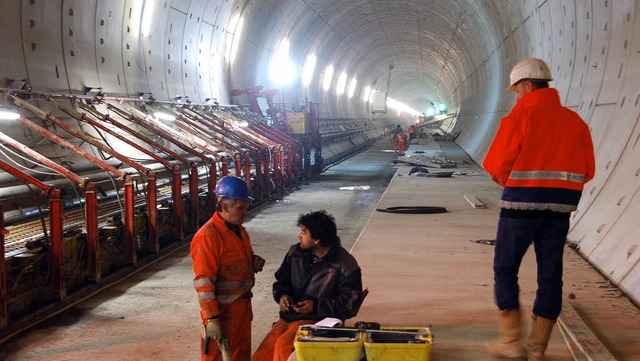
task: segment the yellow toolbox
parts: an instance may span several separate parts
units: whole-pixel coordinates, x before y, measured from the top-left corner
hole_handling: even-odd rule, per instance
[[[382,327],[381,330],[374,330],[366,331],[366,338],[364,341],[364,348],[367,361],[430,361],[433,343],[433,336],[429,327]]]
[[[319,327],[315,327],[312,325],[304,325],[299,327],[294,342],[295,352],[299,361],[327,361],[331,360],[350,361],[360,361],[363,351],[363,333],[357,329],[351,330],[340,329],[332,330],[331,328]]]

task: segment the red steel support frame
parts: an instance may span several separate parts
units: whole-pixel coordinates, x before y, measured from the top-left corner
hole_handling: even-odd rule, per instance
[[[244,155],[244,173],[245,181],[249,186],[251,183],[251,170],[250,172],[251,165],[251,161],[250,152],[245,150]],[[257,163],[256,164],[256,173],[259,173],[259,171]]]
[[[259,131],[272,141],[280,145],[279,150],[281,161],[280,167],[282,168],[281,173],[285,173],[284,166],[285,153],[287,154],[290,160],[294,153],[297,155],[299,153],[295,150],[299,146],[299,142],[276,128],[267,126],[256,121],[252,126],[252,127]],[[296,179],[296,175],[293,169],[288,169],[290,179]]]
[[[117,113],[122,117],[131,121],[158,135],[189,153],[199,157],[204,160],[208,158],[203,153],[197,152],[174,139],[171,135],[167,133],[163,130],[151,125],[147,121],[133,115],[111,104],[107,104],[107,108]],[[172,193],[174,208],[174,231],[178,239],[182,241],[184,231],[182,221],[182,203],[181,180],[180,174],[174,172]],[[176,153],[173,151],[171,155],[177,159],[186,161],[190,166],[190,171],[189,175],[190,179],[189,184],[198,184],[197,173],[197,165]],[[198,213],[198,206],[197,191],[195,194],[195,199],[193,199],[194,195],[193,191],[190,191],[191,203],[192,210],[191,214],[197,221]],[[121,123],[108,116],[104,118],[116,125]],[[192,178],[195,177],[195,182]]]
[[[105,131],[144,153],[150,156],[154,159],[172,170],[172,180],[174,185],[172,189],[172,200],[176,203],[176,194],[181,195],[181,182],[175,183],[177,173],[177,179],[181,179],[179,166],[173,164],[126,138],[113,131],[96,121],[83,115],[81,119]],[[88,111],[97,117],[109,122],[121,129],[126,131],[139,139],[152,146],[171,156],[192,168],[196,167],[195,163],[187,159],[145,136],[129,127],[106,115],[102,114],[94,109],[78,102],[78,106]],[[176,234],[182,240],[181,203],[181,197],[178,196],[178,203],[174,210],[174,219],[177,223],[174,227]],[[159,252],[159,245],[157,236],[155,235],[152,249],[157,253]],[[154,213],[154,218],[157,219],[156,208],[148,211]],[[157,235],[157,223],[155,229]],[[175,188],[178,188],[176,192]]]
[[[191,120],[190,115],[185,112],[184,109],[176,109],[183,116],[179,119],[185,123],[189,126],[195,128],[203,134],[206,134],[212,137],[215,137],[210,131],[202,127],[196,123]],[[215,187],[217,180],[217,176],[215,176],[215,165],[211,172],[209,180],[209,202],[214,208],[215,206],[216,199],[215,194]],[[228,173],[228,165],[223,161],[222,176],[226,176]],[[222,139],[217,139],[225,146],[234,147]],[[179,123],[178,125],[185,131],[191,131],[186,127]]]
[[[154,172],[135,163],[133,163],[134,167],[148,176],[147,183],[147,197],[146,201],[148,210],[148,249],[155,254],[159,253],[159,239],[157,221],[157,180]],[[100,123],[59,103],[54,101],[55,106],[77,120],[83,121],[106,132],[127,144],[144,153],[172,170],[176,166],[136,143],[106,127]],[[125,157],[122,161],[127,162],[129,158]]]
[[[125,254],[127,257],[130,264],[135,264],[137,261],[137,255],[136,253],[137,247],[134,236],[134,212],[133,201],[134,197],[132,177],[128,176],[125,178],[124,191],[125,204],[128,205],[127,199],[131,201],[131,207],[125,206],[124,210],[125,214],[125,248]]]
[[[215,189],[217,182],[217,176],[215,164],[214,162],[213,165],[210,169],[208,189],[208,201],[211,210],[215,210],[217,200],[216,199],[215,193]]]
[[[269,149],[268,151],[264,153],[263,172],[265,176],[264,178],[263,185],[265,189],[265,193],[268,195],[272,194],[271,193],[271,182],[270,169],[270,165],[271,155],[270,157],[271,150]]]
[[[155,253],[159,253],[159,248],[157,226],[157,210],[156,206],[157,200],[157,180],[154,173],[150,171],[146,174],[150,176],[147,182],[148,186],[147,207],[148,205],[149,227],[149,234],[148,238],[149,248]],[[84,121],[106,132],[133,147],[143,152],[149,156],[162,163],[170,169],[177,168],[179,172],[179,167],[165,160],[153,153],[106,127],[92,119],[85,116],[84,114],[75,119]]]
[[[255,167],[256,171],[256,180],[257,188],[253,193],[254,197],[258,199],[264,199],[263,191],[264,187],[264,176],[268,177],[268,167],[264,174],[261,167],[262,161],[260,157],[263,156],[261,149],[268,140],[259,138],[247,132],[241,131],[236,133],[228,131],[226,127],[231,125],[230,123],[220,120],[213,115],[204,113],[188,108],[177,109],[183,115],[182,120],[204,133],[214,137],[216,136],[207,128],[212,128],[226,137],[231,138],[237,143],[241,143],[251,149],[256,153]],[[250,177],[251,157],[249,151],[244,150],[244,170],[243,170],[245,181],[251,186]],[[242,176],[239,170],[242,165],[240,153],[235,153],[234,158],[237,176]],[[222,139],[221,144],[232,146],[228,142]],[[191,118],[197,120],[200,124],[204,125],[204,129],[201,125],[195,123]]]
[[[279,132],[281,136],[277,137],[279,139],[280,143],[284,145],[287,156],[287,162],[286,160],[287,167],[286,172],[289,181],[287,185],[292,184],[298,176],[298,174],[292,166],[293,164],[292,160],[295,154],[296,158],[298,153],[296,147],[298,142],[287,134],[280,130],[275,125],[269,128],[273,134],[277,135]],[[269,105],[269,109],[274,109],[273,97],[278,91],[274,89],[269,90],[255,95],[256,96],[265,96]],[[281,175],[284,179],[285,171],[284,159],[281,159]],[[282,113],[285,123],[286,121],[286,112],[284,104],[283,105]],[[283,178],[280,184],[283,190],[286,182]],[[271,118],[275,121],[278,116],[274,113]],[[246,93],[251,97],[252,97],[252,94]]]
[[[121,154],[92,138],[76,130],[52,115],[47,115],[46,120],[50,121],[64,129],[71,134],[81,139],[120,160],[148,177],[148,187],[147,208],[155,211],[156,207],[156,192],[152,192],[155,188],[156,181],[155,174],[152,170],[132,161],[127,157]],[[137,258],[135,240],[133,236],[134,231],[133,225],[134,211],[133,206],[129,207],[125,206],[125,253],[130,264],[136,264]],[[124,184],[125,194],[125,199],[134,199],[133,188],[133,182],[131,177],[127,177]],[[152,223],[157,224],[157,219],[153,219]],[[149,214],[150,222],[152,215]]]
[[[190,209],[192,215],[190,219],[191,226],[195,228],[199,227],[199,195],[198,187],[199,181],[197,167],[196,163],[192,163],[190,167],[189,176],[189,197],[191,205]],[[216,153],[199,144],[193,143],[193,145],[210,153],[214,154]],[[154,126],[150,125],[150,128],[156,129],[156,132],[160,132],[163,134],[167,134],[161,128],[157,128]],[[173,192],[174,198],[181,196],[181,193],[177,193]],[[201,153],[198,153],[203,155],[204,159],[210,159]],[[153,124],[154,123],[150,123],[146,125]],[[178,178],[174,178],[174,182],[175,180]]]
[[[272,89],[256,94],[255,96],[263,96],[266,98],[269,108],[268,110],[270,118],[275,122],[277,118],[277,114],[275,108],[273,100],[273,98],[278,91],[277,89]],[[260,110],[256,113],[261,114]],[[250,98],[253,95],[249,94]],[[257,104],[257,100],[255,100],[256,102]]]
[[[232,96],[238,96],[244,94],[248,95],[252,106],[252,110],[257,114],[262,114],[258,103],[257,102],[257,96],[263,87],[261,86],[255,86],[242,89],[234,89],[230,92]]]
[[[87,222],[86,226],[87,236],[87,253],[88,257],[87,262],[89,278],[95,282],[99,282],[101,278],[100,257],[100,247],[98,239],[98,204],[94,184],[89,182],[85,188],[85,197],[86,205],[85,209]]]
[[[242,155],[239,153],[235,153],[234,156],[235,170],[236,174],[234,174],[238,177],[241,177],[242,175]]]
[[[54,141],[64,147],[86,158],[99,167],[119,177],[119,179],[124,180],[124,206],[125,240],[125,245],[130,244],[135,248],[134,243],[135,241],[133,233],[133,211],[134,207],[133,190],[133,183],[130,176],[123,172],[98,159],[80,148],[74,145],[23,117],[20,117],[16,120],[31,129]],[[49,114],[43,112],[29,104],[26,106],[20,103],[26,103],[17,98],[13,100],[17,99],[16,104],[25,107],[44,118]],[[136,261],[135,252],[128,255],[129,260],[133,265]],[[91,211],[88,208],[87,212]]]
[[[50,267],[51,285],[60,300],[64,299],[66,295],[66,289],[64,284],[62,272],[64,259],[63,246],[63,226],[62,221],[63,217],[62,204],[60,197],[60,192],[54,187],[47,185],[12,166],[0,160],[0,168],[22,180],[35,186],[42,190],[45,195],[49,196],[49,239],[51,252],[49,267]],[[8,297],[6,281],[5,257],[5,245],[4,236],[7,232],[4,227],[4,214],[0,205],[0,329],[5,329],[8,325]]]
[[[206,120],[209,124],[207,125],[222,133],[222,139],[217,139],[220,143],[237,151],[234,155],[234,163],[237,177],[241,177],[242,164],[240,152],[242,149],[231,144],[224,139],[225,136],[232,138],[237,142],[241,142],[241,138],[232,132],[228,132],[225,128],[204,118],[199,114],[190,109],[194,114],[188,114],[182,109],[178,111],[182,114],[180,120],[199,131],[212,137],[216,136],[209,130],[194,122],[190,117],[191,116],[196,117],[202,124],[202,120]],[[250,160],[245,165],[244,171],[245,179],[248,185],[251,186],[251,163]],[[261,171],[256,170],[256,177],[259,172]]]
[[[177,126],[184,131],[202,139],[204,141],[212,145],[217,146],[214,142],[202,136],[203,134],[213,138],[215,138],[215,134],[194,122],[186,116],[182,116],[177,119]],[[234,158],[234,165],[236,169],[236,176],[241,176],[241,163],[238,162],[238,155],[243,149],[230,143],[223,139],[226,136],[233,136],[233,133],[229,132],[223,134],[222,139],[216,139],[223,147],[218,146],[218,148],[222,148],[229,154],[233,151],[235,151]],[[191,143],[196,147],[214,155],[215,151],[204,145],[196,143]]]
[[[184,131],[198,137],[204,141],[209,143],[213,143],[207,139],[202,137],[202,134],[208,135],[213,137],[213,134],[206,129],[204,129],[185,117],[180,117],[177,119],[177,126]],[[196,143],[191,143],[196,147],[202,150],[211,154],[216,154],[215,151],[204,145]],[[189,189],[192,202],[197,202],[198,196],[197,191],[197,187],[193,187]],[[239,168],[236,158],[236,173],[238,173],[240,168]],[[229,144],[224,144],[230,147],[235,147]],[[196,174],[196,183],[197,181],[197,172]],[[182,125],[182,122],[187,123]],[[240,176],[239,174],[236,175]],[[196,216],[197,219],[197,213]]]
[[[173,135],[169,133],[145,119],[143,119],[127,112],[111,104],[107,104],[107,108],[114,111],[124,118],[129,120],[160,136],[186,152],[202,159],[207,163],[211,159],[204,154],[189,147],[175,139]],[[197,192],[190,192],[191,200],[192,214],[197,220],[198,216],[198,199]],[[180,207],[180,213],[175,212],[181,222],[181,199],[174,198],[174,204],[176,207]],[[192,168],[196,168],[191,171],[190,176],[197,176],[197,166],[192,161]],[[181,240],[183,237],[182,223],[180,222],[180,227],[179,234]],[[223,160],[217,153],[213,152],[211,154],[215,157],[219,158],[219,160]],[[190,184],[197,184],[197,178],[195,182],[191,179]],[[181,197],[181,193],[179,194],[176,193],[173,195]],[[223,165],[223,172],[228,171]]]
[[[0,203],[0,330],[4,330],[8,325],[8,321],[9,317],[8,312],[8,298],[6,278],[5,251],[5,243],[4,236],[7,232],[4,226],[4,212],[2,208],[2,203]]]
[[[50,196],[49,205],[50,209],[49,218],[49,224],[50,232],[49,240],[51,249],[50,258],[50,267],[51,283],[52,287],[62,301],[66,295],[66,290],[64,285],[62,272],[64,261],[63,255],[62,222],[63,216],[61,199],[60,198],[60,192],[52,186],[47,185],[4,162],[0,161],[0,169],[1,169],[41,189],[45,195]],[[2,244],[3,249],[2,255],[4,258],[4,238]],[[4,231],[4,224],[2,228]]]
[[[35,159],[69,179],[75,182],[85,189],[85,195],[87,207],[86,221],[87,237],[87,245],[89,257],[88,266],[88,274],[98,280],[100,279],[99,258],[99,250],[97,238],[97,214],[90,213],[90,204],[95,204],[95,192],[93,192],[93,184],[87,178],[83,178],[34,151],[10,137],[0,131],[0,140]],[[59,247],[51,247],[56,250],[51,256],[51,264],[52,286],[55,290],[59,290],[65,286],[61,285],[62,279],[55,279],[53,275],[62,275],[63,263],[62,253],[58,256],[54,256],[55,252],[62,252],[62,231],[60,231],[60,238]],[[62,217],[62,209],[57,216],[61,223]],[[62,291],[59,296],[64,298],[66,292]],[[94,257],[95,261],[93,261],[92,256]]]

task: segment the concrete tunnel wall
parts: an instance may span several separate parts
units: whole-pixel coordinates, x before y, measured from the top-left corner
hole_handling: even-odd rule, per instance
[[[508,113],[515,100],[513,95],[504,93],[511,67],[523,57],[540,57],[549,63],[564,105],[578,112],[591,127],[597,158],[597,175],[586,187],[579,209],[573,215],[569,238],[598,269],[636,301],[640,303],[640,225],[638,221],[640,178],[640,105],[640,4],[633,0],[539,0],[535,1],[469,0],[424,2],[375,0],[350,2],[328,0],[311,3],[303,1],[155,0],[5,0],[0,3],[0,77],[10,83],[9,79],[26,79],[36,91],[83,93],[84,86],[101,87],[110,96],[137,96],[138,92],[151,92],[161,101],[183,95],[198,103],[213,97],[225,105],[233,101],[229,90],[255,85],[281,89],[287,102],[294,102],[304,96],[321,104],[321,116],[329,118],[369,117],[366,106],[357,95],[348,99],[322,90],[318,84],[303,90],[298,86],[281,87],[267,76],[272,56],[284,37],[291,39],[291,57],[300,65],[310,51],[318,57],[317,77],[328,63],[335,64],[337,73],[350,67],[359,80],[358,95],[368,83],[400,100],[422,98],[446,100],[450,112],[460,113],[452,130],[460,133],[457,143],[480,164],[502,116]],[[146,18],[153,19],[151,29],[142,35],[140,28]],[[405,35],[424,35],[429,41],[418,42]],[[375,30],[393,28],[381,36]]]

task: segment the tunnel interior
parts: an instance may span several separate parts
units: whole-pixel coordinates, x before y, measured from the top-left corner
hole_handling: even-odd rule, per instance
[[[132,99],[153,97],[168,104],[178,103],[240,105],[250,102],[246,94],[234,95],[233,90],[257,86],[274,91],[274,100],[285,111],[317,103],[317,115],[326,128],[341,122],[365,127],[407,126],[416,120],[415,114],[433,114],[444,103],[448,117],[439,125],[444,132],[457,135],[456,143],[480,164],[501,120],[516,102],[514,96],[505,92],[511,68],[524,57],[538,57],[548,62],[563,104],[578,113],[589,125],[595,146],[597,167],[595,178],[586,185],[578,210],[572,215],[569,240],[596,268],[637,302],[640,298],[639,202],[640,172],[640,126],[640,23],[634,23],[640,11],[636,1],[527,0],[506,2],[498,0],[417,1],[399,0],[316,1],[136,0],[45,1],[11,0],[0,3],[0,35],[4,49],[0,56],[4,108],[15,107],[10,95],[22,91],[94,97],[101,93],[108,97]],[[2,120],[2,130],[33,148],[38,142],[12,120]],[[373,112],[375,93],[384,94],[386,112]],[[46,99],[37,101],[47,112]]]

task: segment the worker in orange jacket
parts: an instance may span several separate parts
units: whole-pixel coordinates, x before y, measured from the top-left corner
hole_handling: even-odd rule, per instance
[[[526,355],[529,361],[542,360],[555,322],[561,311],[562,297],[562,263],[564,246],[569,228],[569,216],[576,209],[585,183],[594,177],[595,168],[594,151],[589,128],[579,115],[561,105],[558,91],[547,86],[552,79],[551,72],[542,59],[528,58],[516,64],[510,75],[510,85],[507,90],[516,93],[517,102],[509,114],[502,119],[494,139],[483,162],[484,167],[495,182],[504,187],[499,204],[501,209],[497,232],[493,265],[494,271],[494,293],[499,312],[500,339],[498,343],[485,345],[489,353],[495,357],[520,359]],[[532,242],[536,254],[538,287],[533,307],[532,326],[525,348],[521,343],[521,318],[518,279],[519,266],[527,249]]]
[[[249,189],[244,180],[238,177],[227,176],[222,178],[216,186],[217,208],[210,220],[200,228],[194,236],[190,248],[195,276],[193,282],[198,295],[202,322],[201,335],[201,360],[246,361],[251,359],[251,323],[252,319],[251,290],[255,282],[254,273],[261,271],[265,261],[261,257],[254,255],[248,234],[242,225],[248,212],[249,203],[252,199],[249,195]]]
[[[398,133],[396,134],[395,145],[395,150],[399,152],[402,156],[404,154],[405,150],[405,146],[406,136],[402,129],[399,129]]]

